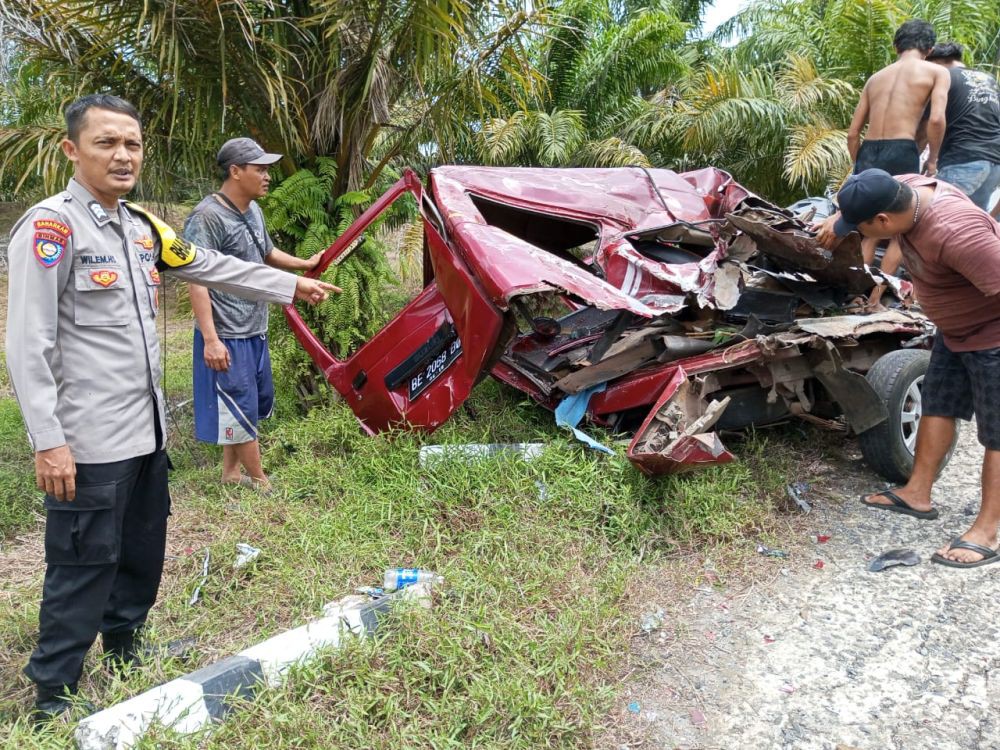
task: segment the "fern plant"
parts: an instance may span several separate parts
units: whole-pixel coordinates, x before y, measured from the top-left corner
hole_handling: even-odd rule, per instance
[[[387,262],[384,244],[377,236],[373,225],[364,240],[342,261],[327,268],[320,278],[341,288],[342,292],[319,306],[300,308],[303,319],[335,356],[347,357],[380,329],[386,320],[386,293],[397,283]],[[284,180],[262,202],[269,230],[277,245],[301,257],[308,257],[327,248],[349,227],[364,206],[371,202],[381,184],[368,191],[350,191],[334,197],[332,192],[336,174],[334,159],[319,157],[313,169],[301,169]],[[300,405],[309,406],[321,391],[322,383],[309,358],[282,321],[275,320],[271,327],[271,352],[276,382],[293,389]],[[399,216],[390,213],[380,218],[379,223]]]

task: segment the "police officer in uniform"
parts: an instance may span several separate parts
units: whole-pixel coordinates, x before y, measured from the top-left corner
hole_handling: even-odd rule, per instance
[[[156,330],[161,272],[257,301],[288,304],[295,298],[318,304],[336,287],[258,264],[251,264],[188,244],[159,220],[120,198],[133,188],[144,160],[140,116],[132,105],[116,96],[91,95],[74,101],[65,111],[68,135],[61,145],[75,172],[66,190],[31,207],[13,228],[9,248],[9,308],[7,326],[7,365],[35,456],[37,486],[44,491],[46,564],[38,643],[24,672],[37,684],[36,718],[47,719],[64,712],[76,690],[86,652],[100,632],[105,654],[126,664],[137,659],[137,636],[157,595],[164,556],[167,517],[170,511],[159,344]]]

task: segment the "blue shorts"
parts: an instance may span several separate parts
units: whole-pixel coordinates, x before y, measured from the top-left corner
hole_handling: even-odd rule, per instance
[[[956,164],[950,164],[939,169],[937,174],[938,178],[959,188],[980,208],[988,211],[992,195],[1000,184],[1000,164],[983,160]]]
[[[197,328],[194,334],[193,384],[194,398],[195,436],[200,441],[224,445],[240,444],[256,440],[258,436],[257,426],[260,419],[270,416],[274,400],[274,389],[267,340],[265,334],[249,338],[221,339],[230,354],[230,366],[226,372],[218,372],[208,367],[204,360],[204,338]]]

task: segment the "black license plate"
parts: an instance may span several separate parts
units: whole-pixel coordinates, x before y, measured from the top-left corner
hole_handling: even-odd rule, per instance
[[[456,361],[462,354],[461,340],[457,336],[445,344],[435,356],[419,371],[409,378],[408,385],[408,396],[410,400],[416,398],[446,371],[448,367]]]

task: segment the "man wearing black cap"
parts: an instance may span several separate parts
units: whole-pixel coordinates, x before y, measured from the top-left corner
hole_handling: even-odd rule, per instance
[[[259,420],[271,414],[274,392],[267,341],[268,305],[243,300],[233,295],[190,284],[190,297],[196,321],[193,368],[195,429],[197,440],[223,445],[222,481],[265,490],[271,486],[261,464],[257,428]],[[186,220],[184,234],[187,240],[251,262],[266,264],[283,270],[311,270],[322,253],[305,260],[276,249],[265,227],[262,211],[254,200],[268,193],[269,167],[283,156],[267,152],[250,138],[237,138],[227,141],[218,152],[217,161],[223,181],[220,191],[205,197]]]
[[[853,230],[874,239],[897,238],[923,310],[939,329],[922,389],[922,414],[919,424],[913,473],[905,486],[861,498],[870,507],[897,512],[931,521],[939,514],[931,505],[931,488],[955,436],[955,418],[967,420],[976,415],[979,441],[986,447],[981,480],[982,498],[980,513],[969,530],[933,555],[933,561],[958,568],[975,567],[999,561],[997,531],[1000,520],[1000,263],[1000,226],[958,189],[936,178],[910,174],[893,177],[883,170],[869,169],[849,178],[837,197],[842,213],[831,231],[825,228],[817,238],[827,247]]]

